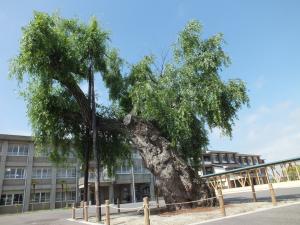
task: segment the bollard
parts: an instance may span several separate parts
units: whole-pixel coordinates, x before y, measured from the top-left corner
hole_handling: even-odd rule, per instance
[[[253,182],[251,176],[249,172],[246,173],[248,173],[248,177],[251,188],[253,200],[253,202],[257,202],[256,194]]]
[[[275,192],[273,188],[273,187],[272,183],[267,184],[269,185],[269,190],[271,195],[272,203],[274,206],[277,204]]]
[[[144,209],[144,225],[150,225],[149,210],[150,212],[149,205],[149,201],[148,197],[144,197],[143,199]]]
[[[222,190],[218,188],[217,190],[219,203],[222,215],[225,216],[226,216],[225,208],[224,203],[223,195],[222,194]]]
[[[106,200],[105,203],[105,209],[106,219],[105,223],[106,225],[110,225],[110,213],[109,204],[109,200]]]
[[[251,187],[253,199],[253,202],[257,202],[257,199],[255,189],[253,184],[251,181]]]
[[[120,202],[118,197],[117,199],[117,203],[118,213],[120,213]]]
[[[83,209],[84,207],[84,220],[87,221],[88,221],[88,207],[87,202],[84,202]]]
[[[84,211],[84,205],[83,207],[84,204],[82,200],[80,203],[80,208],[82,208],[82,211],[83,215],[82,213],[83,217],[82,216],[83,220],[85,218]]]
[[[75,212],[75,203],[73,203],[72,206],[72,219],[76,219]]]

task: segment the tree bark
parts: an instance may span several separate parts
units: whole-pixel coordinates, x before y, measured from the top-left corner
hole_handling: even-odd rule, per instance
[[[170,148],[170,142],[160,134],[159,130],[152,124],[138,119],[129,115],[125,117],[124,122],[131,134],[131,139],[136,148],[139,152],[146,166],[156,178],[156,184],[160,190],[166,203],[169,204],[199,200],[203,200],[215,196],[214,192],[209,188],[205,181],[201,179],[195,170],[190,166],[176,153]],[[208,201],[204,201],[187,204],[175,204],[168,207],[170,209],[175,209],[188,208],[196,206],[211,206],[215,205],[215,200],[210,200]]]

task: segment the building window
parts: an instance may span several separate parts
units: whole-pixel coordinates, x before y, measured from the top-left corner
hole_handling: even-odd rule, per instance
[[[76,199],[76,191],[68,191],[66,192],[56,192],[56,202],[69,201],[75,201]]]
[[[253,165],[253,161],[251,157],[248,158],[248,163],[249,165]]]
[[[66,201],[65,200],[65,192],[56,192],[56,202]]]
[[[51,168],[33,168],[32,177],[32,178],[39,179],[44,179],[51,178]]]
[[[32,193],[31,196],[31,202],[34,203],[46,203],[50,202],[50,192],[40,192],[36,193]]]
[[[0,143],[0,154],[2,151],[2,143]]]
[[[134,169],[134,173],[144,173],[145,171],[145,169],[143,165],[142,160],[135,160],[134,163],[134,167],[133,165]]]
[[[211,160],[210,156],[204,156],[203,159],[204,157],[204,162],[211,162]]]
[[[223,154],[221,155],[222,163],[228,163],[227,158],[225,154]]]
[[[49,149],[43,149],[39,150],[35,150],[34,153],[34,157],[48,158],[50,154],[51,150]]]
[[[257,164],[259,164],[257,157],[254,157],[254,162],[255,166]]]
[[[67,192],[67,200],[75,201],[76,199],[76,191],[71,191]]]
[[[29,145],[27,144],[9,144],[8,149],[7,155],[12,156],[26,156],[28,155]]]
[[[239,164],[241,164],[240,156],[239,158],[237,155],[236,160],[236,162]]]
[[[16,205],[23,204],[23,194],[2,194],[0,200],[0,205],[5,206],[12,205]]]
[[[25,177],[25,172],[24,168],[6,168],[5,171],[5,178],[8,179],[24,179]]]
[[[231,163],[235,163],[235,159],[233,155],[234,154],[229,154],[228,156],[230,164]]]
[[[15,205],[24,203],[23,202],[23,194],[14,194],[13,200],[13,204]]]
[[[242,159],[243,163],[243,165],[248,165],[248,163],[247,158],[243,157]]]
[[[116,171],[117,174],[129,174],[133,171],[131,171],[131,166],[126,163],[126,164],[119,167]]]
[[[136,158],[140,159],[138,158],[142,158],[141,157],[138,151],[137,150],[133,150],[132,156],[134,159]]]
[[[57,171],[57,178],[75,178],[76,176],[76,169],[74,168],[59,168]]]
[[[215,163],[219,163],[219,159],[218,155],[213,155],[213,162]]]

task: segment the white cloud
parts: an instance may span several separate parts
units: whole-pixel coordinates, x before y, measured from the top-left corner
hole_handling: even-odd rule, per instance
[[[300,105],[296,105],[289,101],[285,101],[271,106],[262,106],[248,114],[243,115],[237,123],[238,125],[234,129],[232,142],[224,137],[220,138],[215,134],[211,134],[211,143],[210,147],[214,149],[218,148],[245,153],[261,154],[263,158],[270,162],[271,161],[300,156]]]

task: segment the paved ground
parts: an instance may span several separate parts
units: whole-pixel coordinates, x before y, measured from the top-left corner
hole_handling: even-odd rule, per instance
[[[227,225],[282,225],[299,225],[300,223],[300,204],[296,204],[296,205],[287,206],[276,208],[272,208],[270,209],[239,216],[234,216],[230,218],[223,219],[212,222],[208,222],[200,223],[202,225],[220,225],[218,224]]]
[[[21,214],[17,214],[5,215],[0,216],[0,224],[7,225],[78,225],[78,223],[65,220],[70,217],[70,210],[64,209],[60,209],[58,210],[49,210],[34,212],[30,212]]]
[[[293,188],[281,188],[275,189],[275,191],[276,197],[278,201],[294,199],[300,199],[300,187],[295,187]],[[252,201],[252,193],[247,193],[229,194],[225,194],[224,197],[225,203],[235,203],[248,202]],[[270,201],[270,192],[267,190],[263,191],[257,191],[256,194],[258,201]]]
[[[58,209],[54,210],[46,210],[35,212],[29,212],[21,214],[0,215],[0,224],[13,225],[78,225],[79,223],[66,220],[71,217],[71,209]],[[257,225],[262,224],[270,224],[274,225],[285,224],[287,225],[292,224],[300,224],[300,215],[299,217],[300,206],[289,207],[283,210],[283,208],[279,209],[274,209],[274,211],[259,213],[259,217],[262,221],[262,223],[257,223]],[[300,187],[295,188],[281,189],[275,189],[278,201],[292,201],[296,199],[300,200]],[[242,193],[238,194],[231,194],[225,196],[225,203],[228,204],[235,205],[236,203],[247,202],[251,202],[251,193]],[[257,197],[259,202],[269,202],[266,204],[270,204],[269,191],[262,191],[257,193]],[[286,218],[292,223],[265,223],[268,218],[274,217],[281,221],[280,218]],[[250,224],[254,224],[254,215],[248,215],[246,218],[249,216],[251,223],[238,223],[243,225]],[[142,203],[138,203],[134,205],[128,204],[120,206],[122,207],[138,207],[142,205]],[[79,209],[77,212],[77,216],[82,216],[82,211]],[[298,217],[298,223],[293,223],[295,217]],[[90,214],[94,215],[94,209],[90,209]],[[243,217],[235,219],[238,221]],[[185,224],[184,222],[179,224]],[[215,224],[220,224],[218,223],[212,223]],[[196,222],[200,220],[196,220]]]

